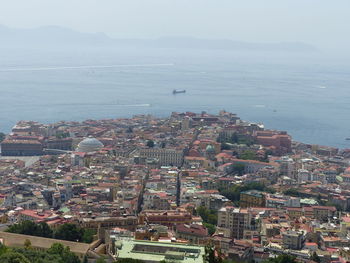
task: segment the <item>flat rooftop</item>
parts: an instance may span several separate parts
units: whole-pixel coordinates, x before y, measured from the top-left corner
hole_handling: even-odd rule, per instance
[[[137,240],[118,240],[116,245],[122,247],[119,249],[117,249],[118,254],[118,258],[130,258],[142,260],[146,262],[159,262],[163,260],[168,261],[174,262],[195,263],[203,263],[204,247],[202,246],[197,246],[177,243],[165,242],[156,242]]]

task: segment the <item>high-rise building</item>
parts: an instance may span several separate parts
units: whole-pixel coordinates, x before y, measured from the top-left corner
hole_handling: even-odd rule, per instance
[[[243,239],[245,230],[252,230],[252,216],[247,209],[236,208],[232,207],[222,207],[218,212],[218,227],[226,229],[228,229],[230,233],[230,237],[232,238],[239,239]]]

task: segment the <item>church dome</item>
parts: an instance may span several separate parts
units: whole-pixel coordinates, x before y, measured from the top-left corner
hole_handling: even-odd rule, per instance
[[[206,150],[207,153],[215,153],[215,148],[211,145],[207,145]]]
[[[89,137],[82,140],[78,145],[76,149],[77,152],[85,152],[85,153],[98,151],[102,149],[104,146],[100,141],[95,138],[94,138],[91,136],[89,136]]]

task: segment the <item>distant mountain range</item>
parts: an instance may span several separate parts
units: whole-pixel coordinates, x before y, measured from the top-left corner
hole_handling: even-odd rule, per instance
[[[300,42],[263,43],[242,42],[223,39],[203,39],[191,37],[166,37],[154,39],[120,39],[112,38],[103,33],[84,33],[75,31],[67,28],[56,26],[48,26],[30,29],[15,29],[0,25],[0,47],[58,47],[62,46],[67,47],[72,46],[93,47],[103,46],[112,47],[135,47],[158,48],[172,48],[195,49],[219,49],[224,50],[277,51],[300,52],[307,52],[318,51],[314,46]]]

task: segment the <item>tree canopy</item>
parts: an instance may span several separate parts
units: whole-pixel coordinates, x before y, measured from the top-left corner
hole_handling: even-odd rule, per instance
[[[43,237],[52,238],[53,232],[49,226],[44,222],[39,223],[35,223],[31,221],[23,221],[20,223],[11,225],[6,231],[8,232],[20,234],[36,236]]]
[[[155,145],[153,140],[147,140],[146,146],[150,148],[153,148],[154,146]]]
[[[218,250],[217,252],[215,248],[212,244],[210,244],[205,247],[205,254],[203,256],[204,262],[207,263],[222,263],[223,261]]]
[[[48,263],[46,262],[55,263],[80,263],[78,256],[71,252],[68,247],[64,247],[62,244],[54,243],[49,250],[45,251],[38,251],[34,250],[27,246],[27,248],[9,248],[3,245],[0,245],[0,262],[3,263]]]
[[[54,231],[49,227],[47,223],[43,222],[37,224],[31,221],[22,221],[22,222],[12,225],[6,230],[8,232],[36,236],[71,241],[89,243],[93,242],[93,237],[96,231],[89,229],[85,229],[78,226],[70,223],[66,223],[61,225]]]
[[[196,213],[202,217],[204,223],[203,224],[208,230],[209,235],[215,234],[217,222],[218,218],[217,215],[217,211],[210,210],[203,206],[199,206],[196,210]]]
[[[240,159],[249,160],[258,160],[258,158],[255,152],[251,150],[246,150],[242,152],[243,153],[239,155]]]
[[[54,238],[57,239],[72,241],[78,242],[82,241],[82,237],[84,233],[83,229],[79,227],[74,224],[64,224],[60,226],[59,226],[55,232],[54,234]]]
[[[296,258],[293,256],[286,254],[282,254],[274,258],[270,258],[264,261],[263,263],[297,263]]]
[[[221,194],[223,195],[235,204],[238,205],[240,200],[240,193],[246,191],[251,190],[255,190],[269,192],[274,194],[275,190],[266,186],[265,184],[258,182],[252,182],[248,183],[239,185],[234,185],[228,189],[219,189]]]

